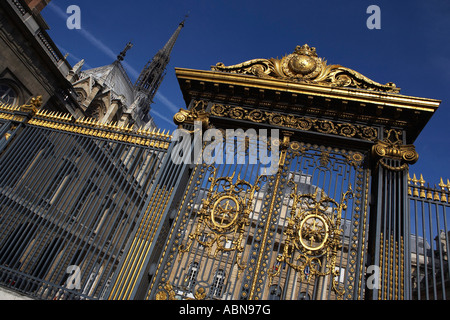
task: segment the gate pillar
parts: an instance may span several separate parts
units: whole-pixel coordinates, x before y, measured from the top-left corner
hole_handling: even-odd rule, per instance
[[[419,157],[413,145],[406,145],[406,131],[392,129],[384,131],[384,139],[377,142],[372,149],[372,161],[374,166],[372,176],[372,198],[371,219],[369,235],[369,255],[372,259],[369,263],[373,272],[372,279],[367,284],[366,298],[376,300],[397,300],[410,299],[410,252],[409,248],[410,232],[408,197],[408,178],[409,166],[417,162]]]

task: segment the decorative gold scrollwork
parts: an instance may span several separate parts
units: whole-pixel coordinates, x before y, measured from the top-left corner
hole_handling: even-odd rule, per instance
[[[245,120],[257,123],[266,123],[282,127],[289,128],[300,129],[298,130],[317,132],[353,138],[357,138],[369,141],[375,141],[378,137],[378,130],[375,128],[362,125],[335,122],[330,120],[324,120],[283,114],[271,111],[266,111],[255,109],[245,109],[241,107],[227,106],[219,104],[214,104],[211,109],[211,113],[213,116],[224,117],[229,117],[234,119]]]
[[[196,242],[206,248],[208,254],[212,254],[215,259],[220,252],[230,252],[234,251],[240,254],[244,251],[244,235],[246,228],[250,222],[249,216],[252,209],[255,194],[260,188],[260,183],[268,178],[265,176],[259,176],[254,185],[242,179],[239,175],[235,181],[235,174],[229,177],[224,177],[216,178],[216,169],[213,165],[207,168],[211,173],[211,177],[209,178],[210,186],[205,199],[203,199],[201,207],[198,214],[195,231],[189,235],[187,244],[183,244],[179,246],[180,253],[184,253],[189,251],[194,242]],[[242,266],[238,265],[239,270],[243,270]]]
[[[196,109],[190,110],[180,109],[180,111],[179,112],[175,114],[173,119],[175,124],[179,126],[183,125],[184,124],[194,124],[195,121],[199,121],[201,122],[204,129],[208,128],[209,124],[209,118],[210,114],[208,112],[198,111],[194,110]]]
[[[292,179],[288,184],[293,186],[293,191],[291,195],[292,203],[289,214],[287,218],[287,227],[284,233],[286,237],[285,240],[283,253],[277,257],[277,263],[284,263],[294,270],[299,273],[302,282],[305,278],[304,272],[307,267],[311,276],[308,281],[312,280],[312,276],[323,276],[332,275],[332,288],[341,300],[345,292],[345,288],[340,288],[338,282],[334,279],[339,276],[339,268],[335,268],[337,253],[341,245],[341,236],[343,231],[341,228],[341,218],[343,211],[347,209],[347,202],[348,198],[353,197],[352,185],[349,185],[349,190],[343,194],[340,203],[325,195],[321,189],[317,188],[314,194],[298,194],[297,185]],[[273,284],[274,278],[281,274],[283,268],[279,268],[269,270],[269,287]]]
[[[175,299],[175,295],[176,295],[173,287],[170,283],[166,283],[163,287],[162,285],[158,288],[160,289],[156,295],[155,297],[157,301],[166,300],[177,300]]]
[[[402,141],[399,137],[400,133],[396,129],[385,130],[387,134],[385,140],[378,140],[372,148],[372,154],[375,158],[379,158],[378,163],[380,165],[386,169],[393,171],[403,171],[409,168],[409,165],[418,162],[419,156],[415,149],[415,145],[403,145]],[[398,166],[394,166],[387,164],[385,160],[386,158],[395,160],[399,160],[401,164]]]
[[[322,58],[319,58],[315,48],[306,45],[296,47],[295,52],[280,59],[255,59],[239,64],[231,66],[226,66],[221,62],[210,68],[214,71],[227,72],[232,73],[253,75],[262,78],[276,78],[296,82],[311,83],[335,87],[353,87],[368,90],[397,93],[401,91],[394,83],[380,84],[366,77],[357,71],[338,65],[327,65],[327,61]]]

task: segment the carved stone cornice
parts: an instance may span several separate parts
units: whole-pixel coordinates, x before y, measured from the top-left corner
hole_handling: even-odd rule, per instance
[[[370,79],[356,71],[339,65],[327,65],[327,61],[317,55],[316,48],[306,45],[296,47],[295,52],[280,59],[255,59],[235,65],[225,66],[222,62],[210,68],[214,71],[252,75],[262,78],[272,78],[286,80],[296,82],[309,83],[335,87],[349,87],[368,90],[392,93],[399,93],[400,89],[393,83],[381,84]]]

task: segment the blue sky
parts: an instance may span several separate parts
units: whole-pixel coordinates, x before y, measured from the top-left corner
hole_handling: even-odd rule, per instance
[[[297,45],[308,44],[317,48],[318,55],[326,59],[329,64],[338,64],[351,68],[380,83],[394,82],[402,89],[401,94],[443,100],[442,105],[415,143],[421,159],[411,169],[412,173],[423,174],[426,181],[432,184],[439,183],[439,178],[450,179],[450,122],[450,1],[444,0],[413,1],[349,0],[342,1],[298,0],[294,1],[244,0],[169,0],[161,1],[131,0],[127,1],[109,0],[53,0],[42,13],[50,27],[49,33],[64,54],[69,53],[69,62],[73,65],[80,59],[85,59],[87,68],[111,64],[129,40],[135,45],[128,53],[125,62],[133,83],[143,67],[167,41],[185,15],[189,12],[189,17],[174,49],[166,77],[152,106],[152,114],[158,126],[172,130],[176,128],[171,120],[175,112],[185,106],[174,71],[175,67],[208,70],[219,61],[229,65],[240,63],[251,59],[279,57],[292,53]],[[81,10],[81,30],[70,30],[66,27],[67,9],[71,5],[78,5]],[[369,30],[365,24],[370,15],[365,12],[370,5],[378,5],[381,10],[381,30]]]

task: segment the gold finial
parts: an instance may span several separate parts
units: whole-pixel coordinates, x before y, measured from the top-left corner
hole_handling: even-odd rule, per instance
[[[442,191],[446,185],[444,184],[442,176],[440,179],[439,187],[441,187]]]
[[[427,193],[426,197],[428,200],[432,200],[433,199],[433,195],[431,190],[429,187]]]
[[[424,187],[425,183],[425,181],[422,174],[420,176],[420,180],[418,182],[420,183],[421,187]]]
[[[408,195],[410,196],[412,195],[412,191],[411,184],[412,180],[408,171]]]
[[[443,202],[447,202],[447,197],[445,191],[446,184],[444,184],[443,179],[441,176],[440,180],[439,187],[441,187],[441,201]]]
[[[416,174],[414,174],[412,180],[411,180],[413,183],[415,187],[413,189],[413,196],[414,196],[418,197],[419,195],[418,189],[417,186],[419,181],[416,176]]]
[[[421,198],[425,198],[426,197],[425,190],[425,183],[426,181],[424,179],[422,173],[420,176],[420,180],[416,181],[420,184],[420,196]]]

